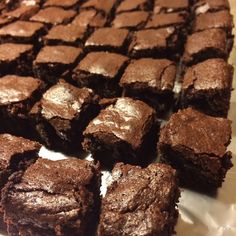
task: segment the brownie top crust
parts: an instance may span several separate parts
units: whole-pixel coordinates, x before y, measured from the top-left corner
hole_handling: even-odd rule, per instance
[[[125,97],[127,98],[119,98],[114,105],[111,105],[105,109],[101,111],[99,115],[93,120],[85,130],[84,134],[93,134],[102,132],[103,133],[107,133],[112,135],[131,144],[134,149],[139,148],[141,142],[142,144],[143,137],[146,133],[149,127],[153,120],[155,113],[153,109],[143,102]]]
[[[138,10],[148,10],[145,8],[148,8],[148,5],[152,5],[149,3],[152,1],[146,0],[126,0],[122,1],[118,7],[117,6],[116,13],[118,13],[131,11]]]
[[[233,72],[233,67],[226,62],[222,59],[210,59],[195,65],[187,69],[187,70],[184,77],[182,88],[184,89],[193,88],[197,90],[221,89],[230,88],[231,88]]]
[[[123,87],[130,87],[138,89],[149,89],[157,92],[167,90],[171,90],[173,89],[176,73],[176,67],[175,63],[169,60],[163,59],[158,60],[158,59],[145,58],[143,59],[135,60],[130,63],[120,81],[120,85]]]
[[[44,26],[42,23],[34,22],[21,21],[18,21],[14,22],[5,26],[5,27],[0,28],[0,38],[1,36],[5,36],[28,37],[32,37],[38,31],[44,28]]]
[[[125,165],[122,163],[117,163],[112,172],[113,183],[108,188],[108,190],[102,202],[102,212],[100,217],[100,221],[98,229],[98,235],[140,235],[140,231],[144,235],[162,235],[165,230],[166,224],[169,224],[168,218],[172,207],[175,203],[176,199],[179,194],[176,171],[169,166],[162,164],[152,164],[147,167],[142,169],[137,166]]]
[[[101,11],[106,14],[109,14],[115,5],[116,4],[116,0],[90,0],[86,1],[83,5],[82,3],[81,8],[91,8]]]
[[[32,51],[33,47],[33,45],[25,44],[21,44],[7,43],[3,43],[5,44],[0,44],[0,61],[4,61],[4,62],[16,60],[18,58],[23,54],[28,52]]]
[[[38,54],[34,62],[35,63],[53,63],[70,64],[74,63],[79,56],[82,52],[83,51],[79,48],[68,46],[46,46],[42,48]]]
[[[65,7],[65,8],[69,7],[73,7],[78,1],[79,0],[46,0],[46,1],[43,6],[48,7],[48,6],[52,6]]]
[[[189,7],[189,3],[188,0],[156,0],[154,2],[154,12],[157,13],[163,11],[167,12],[171,12],[179,10],[184,10],[188,8]]]
[[[160,143],[164,143],[172,146],[177,148],[183,146],[188,149],[193,151],[197,154],[202,154],[206,153],[215,156],[219,157],[223,157],[225,153],[231,138],[231,121],[227,119],[221,118],[212,117],[199,112],[191,108],[188,108],[180,111],[172,115],[169,121],[162,129],[160,133]]]
[[[65,119],[73,119],[74,117],[79,115],[83,108],[92,102],[94,98],[94,94],[92,90],[87,88],[77,88],[61,80],[58,83],[45,92],[41,101],[41,105],[42,109],[41,111],[42,115],[48,119],[51,119],[55,117],[59,117]]]
[[[64,23],[64,21],[68,21],[76,15],[76,11],[72,10],[65,10],[59,7],[47,7],[49,8],[42,9],[35,15],[30,18],[30,20],[34,21],[38,21],[44,23],[52,24],[54,25]]]
[[[6,168],[11,164],[11,160],[14,155],[25,154],[23,153],[30,152],[38,152],[41,147],[41,145],[37,142],[28,140],[21,137],[17,137],[9,134],[0,134],[0,160],[0,170],[2,170]]]
[[[129,32],[129,31],[125,29],[107,28],[100,28],[95,31],[86,42],[85,45],[86,46],[105,46],[118,47],[122,47],[124,43],[128,36]]]
[[[12,103],[19,102],[26,100],[30,98],[34,92],[42,87],[43,83],[41,80],[35,78],[29,77],[25,77],[13,75],[8,75],[1,78],[0,79],[0,105],[7,105]]]
[[[86,72],[93,74],[101,75],[109,79],[110,78],[114,78],[118,73],[120,69],[128,59],[127,57],[115,53],[99,52],[94,52],[87,54],[87,55],[78,65],[75,69],[75,71],[78,70]]]

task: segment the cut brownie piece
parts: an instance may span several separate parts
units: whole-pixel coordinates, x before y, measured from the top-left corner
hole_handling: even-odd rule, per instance
[[[34,54],[33,45],[27,44],[20,44],[7,43],[3,44],[0,44],[0,75],[11,74],[28,75],[32,75],[32,62],[34,58]]]
[[[132,57],[136,58],[145,57],[162,58],[166,58],[175,59],[179,58],[180,54],[182,50],[180,43],[178,39],[178,33],[174,27],[169,27],[167,28],[155,29],[141,30],[134,33],[129,48],[129,55]]]
[[[29,138],[35,137],[35,129],[30,124],[28,117],[28,113],[33,106],[36,101],[40,99],[42,93],[45,87],[44,83],[41,80],[30,77],[24,77],[13,75],[8,75],[0,78],[0,105],[1,129],[0,127],[1,132],[8,132],[16,135],[20,135]]]
[[[98,103],[97,98],[91,89],[85,88],[77,88],[63,81],[59,81],[58,83],[47,90],[43,95],[42,99],[37,105],[37,110],[31,111],[31,117],[35,120],[38,132],[43,142],[51,149],[62,151],[69,153],[78,152],[82,138],[82,132],[88,124],[98,113]]]
[[[152,10],[153,5],[153,1],[147,0],[125,0],[120,3],[116,10],[116,14],[122,13],[123,12],[127,12],[139,10],[149,11]]]
[[[122,55],[113,53],[105,52],[91,52],[81,61],[73,71],[72,78],[79,86],[84,87],[88,87],[94,89],[95,92],[103,97],[109,97],[118,96],[121,92],[119,86],[118,87],[119,80],[124,70],[126,65],[128,62],[128,58]]]
[[[227,59],[229,56],[230,51],[232,47],[232,40],[228,38],[226,32],[221,29],[211,29],[199,32],[198,32],[188,36],[187,41],[185,45],[185,50],[183,56],[183,63],[187,65],[191,65],[211,58],[220,58]]]
[[[6,42],[23,43],[36,43],[38,40],[39,36],[41,36],[45,31],[44,26],[42,23],[32,22],[21,21],[17,21],[0,28],[0,42],[2,43]]]
[[[232,34],[232,30],[234,26],[233,19],[233,17],[228,10],[222,10],[224,11],[212,12],[198,15],[195,19],[194,24],[193,22],[193,27],[192,31],[194,32],[201,31],[208,29],[215,28],[220,28],[224,30],[228,35],[231,35]]]
[[[41,146],[39,143],[32,141],[19,137],[13,136],[9,134],[0,134],[0,173],[1,171],[0,178],[0,191],[7,182],[10,175],[17,171],[23,171],[29,166],[36,161],[38,157],[38,153]],[[6,230],[6,226],[3,219],[3,211],[1,203],[0,205],[0,226],[1,230]],[[2,197],[0,193],[0,200]]]
[[[99,165],[88,161],[71,158],[71,159],[55,161],[44,159],[40,159],[28,168],[24,174],[20,172],[12,176],[9,182],[4,189],[2,202],[6,221],[8,226],[8,235],[62,235],[66,236],[75,235],[90,235],[92,227],[96,225],[98,216],[99,206],[99,198],[100,174]]]
[[[195,4],[193,6],[193,10],[196,15],[197,15],[208,12],[215,12],[221,10],[225,10],[225,9],[229,10],[230,8],[229,1],[227,0],[197,0]]]
[[[35,15],[29,19],[32,21],[36,21],[48,24],[49,25],[55,25],[65,23],[69,23],[74,16],[76,15],[76,11],[72,10],[65,10],[59,7],[47,7],[49,8],[42,9]]]
[[[95,31],[89,38],[86,42],[85,45],[85,49],[92,51],[96,50],[101,51],[106,51],[117,52],[125,54],[128,46],[128,39],[129,31],[125,29],[107,28],[100,28]]]
[[[146,102],[150,105],[156,108],[157,113],[161,113],[166,111],[172,103],[173,99],[173,92],[174,84],[176,76],[176,65],[171,61],[164,59],[159,60],[155,59],[145,58],[147,59],[141,59],[134,61],[132,61],[126,69],[120,81],[120,85],[124,88],[124,95],[134,97],[142,100]]]
[[[46,1],[43,6],[46,7],[53,6],[67,8],[71,8],[76,6],[76,4],[80,1],[78,0],[46,0]]]
[[[88,10],[83,10],[76,16],[72,22],[72,24],[73,24],[80,27],[87,27],[96,28],[103,27],[106,23],[107,19],[106,15],[105,17],[102,13],[95,11],[97,10],[90,9]]]
[[[223,118],[219,118],[208,116],[195,110],[188,108],[172,115],[168,123],[161,129],[158,147],[158,152],[162,161],[168,163],[178,170],[182,184],[190,188],[194,188],[207,191],[221,186],[227,171],[232,165],[231,160],[231,153],[226,151],[228,145],[229,145],[231,137],[231,121]]]
[[[154,130],[155,122],[155,112],[153,109],[143,102],[138,100],[134,100],[126,97],[127,98],[118,98],[115,104],[109,106],[100,112],[100,114],[92,121],[90,123],[84,132],[84,136],[85,138],[83,144],[84,149],[91,152],[95,158],[100,160],[107,166],[113,165],[115,161],[120,160],[130,163],[136,163],[141,164],[145,161],[147,161],[147,153],[151,150],[152,144],[155,140],[150,134]],[[144,154],[145,158],[141,155]]]
[[[142,29],[145,25],[149,17],[149,13],[144,11],[135,11],[131,12],[125,12],[117,15],[112,23],[112,27],[119,28],[127,28],[133,30],[135,30]]]
[[[188,11],[189,9],[189,1],[187,0],[154,0],[154,13],[159,13],[163,12],[167,13],[179,11]]]
[[[56,82],[59,78],[65,71],[74,67],[78,61],[80,56],[82,52],[83,51],[79,48],[68,46],[44,46],[40,51],[33,63],[34,71],[36,77],[40,78],[48,82]]]
[[[105,196],[102,200],[102,207],[97,236],[106,236],[110,235],[117,236],[137,235],[148,236],[161,235],[169,236],[173,234],[174,229],[178,216],[177,204],[180,193],[176,171],[169,166],[162,164],[151,164],[146,168],[142,169],[136,166],[126,165],[120,163],[115,166],[112,172],[113,183],[108,188],[108,190]]]
[[[215,116],[222,116],[227,117],[228,112],[229,108],[232,87],[233,71],[233,67],[226,62],[222,59],[210,59],[189,68],[188,68],[184,76],[182,88],[182,92],[181,101],[183,107],[192,106],[207,114]]]
[[[49,45],[56,45],[60,44],[76,46],[81,45],[86,35],[86,28],[84,27],[80,27],[76,25],[72,24],[68,24],[70,25],[59,25],[55,26],[49,31],[47,35],[43,37],[44,44]]]

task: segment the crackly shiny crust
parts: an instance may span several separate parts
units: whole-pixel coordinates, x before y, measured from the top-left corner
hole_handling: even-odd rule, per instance
[[[99,166],[91,162],[73,158],[68,160],[53,161],[45,159],[40,159],[34,164],[28,168],[24,174],[12,176],[11,180],[5,188],[2,202],[6,218],[11,228],[13,226],[20,231],[22,227],[27,235],[34,235],[42,230],[47,230],[53,234],[57,231],[57,235],[68,235],[72,232],[77,235],[86,235],[88,224],[92,219],[95,219],[98,196],[98,187],[100,184],[100,177]],[[32,232],[32,227],[35,230]]]
[[[179,194],[177,176],[176,171],[169,166],[162,164],[152,164],[143,169],[137,166],[125,165],[119,162],[114,168],[112,172],[113,183],[108,188],[108,190],[102,202],[102,211],[100,217],[100,221],[98,229],[98,236],[105,236],[110,235],[129,236],[146,235],[150,236],[171,235],[176,218],[175,204],[178,200]]]

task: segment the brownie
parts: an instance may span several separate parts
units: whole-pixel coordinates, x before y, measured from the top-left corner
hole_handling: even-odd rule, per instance
[[[168,28],[155,29],[151,29],[136,31],[133,35],[129,48],[129,55],[134,58],[146,57],[161,58],[166,58],[175,59],[179,58],[180,55],[182,50],[180,43],[178,39],[178,31],[173,27],[166,27]]]
[[[183,11],[183,10],[188,11],[189,9],[189,1],[187,0],[154,0],[154,13],[159,13],[163,12],[168,13],[172,12]]]
[[[7,11],[1,15],[10,19],[28,20],[29,18],[38,12],[39,8],[39,6],[37,5],[22,5],[24,6],[19,6],[19,7],[11,11]]]
[[[117,161],[122,161],[130,163],[141,164],[147,160],[148,156],[148,151],[151,151],[152,143],[155,142],[155,138],[151,134],[154,130],[156,120],[155,119],[155,110],[143,102],[126,97],[122,98],[118,98],[115,103],[102,110],[98,116],[90,122],[84,133],[84,139],[83,146],[86,151],[90,151],[94,158],[99,159],[105,165],[109,167]],[[145,152],[145,159],[143,155]]]
[[[157,114],[160,114],[164,112],[169,108],[173,101],[173,92],[174,84],[176,76],[176,66],[173,62],[166,59],[157,59],[145,58],[141,59],[132,61],[126,69],[120,81],[120,85],[124,90],[124,95],[133,97],[144,101],[155,108],[156,108]]]
[[[232,87],[233,71],[233,67],[226,62],[222,59],[210,59],[195,65],[187,69],[183,80],[181,102],[183,107],[191,106],[209,115],[227,117],[228,112],[230,104],[230,100]]]
[[[219,28],[224,30],[228,35],[231,35],[232,34],[232,30],[234,26],[233,19],[233,17],[228,10],[221,10],[223,11],[205,13],[200,15],[196,16],[195,20],[193,24],[193,28],[192,30],[193,32],[202,31],[208,29],[215,29]]]
[[[7,182],[9,177],[14,173],[18,171],[23,171],[29,166],[35,162],[38,157],[38,153],[41,146],[39,143],[25,139],[21,137],[14,136],[9,134],[0,134],[0,171],[1,171],[0,178],[0,191]],[[6,226],[3,219],[3,211],[1,203],[0,205],[0,226],[1,232],[6,230]],[[0,200],[2,197],[0,193]]]
[[[2,43],[6,42],[23,43],[34,43],[38,41],[39,36],[41,36],[45,31],[44,25],[42,23],[34,22],[21,21],[17,21],[0,28],[0,42]]]
[[[227,171],[232,165],[231,160],[231,153],[227,150],[227,146],[229,145],[231,137],[231,123],[228,119],[208,116],[191,108],[188,108],[183,110],[179,110],[178,113],[173,114],[167,124],[161,129],[158,147],[158,152],[162,162],[168,163],[179,171],[180,180],[183,186],[185,186],[199,190],[205,191],[209,191],[221,186]]]
[[[2,202],[5,218],[8,228],[8,235],[62,235],[66,236],[73,235],[90,235],[91,228],[96,224],[98,212],[99,200],[100,174],[99,165],[88,161],[73,158],[55,161],[44,159],[40,159],[34,164],[29,167],[24,173],[20,172],[12,176],[9,182],[4,189],[3,194]]]
[[[56,6],[57,7],[70,8],[75,7],[79,1],[80,0],[46,0],[46,1],[43,6],[46,7]]]
[[[141,168],[136,166],[126,165],[120,163],[115,166],[112,172],[112,178],[113,182],[109,186],[106,194],[102,201],[100,220],[97,235],[100,236],[106,236],[110,235],[119,236],[135,235],[152,236],[162,235],[169,236],[174,233],[174,229],[178,216],[177,204],[180,193],[176,171],[167,165],[161,164],[152,164],[145,168]]]
[[[0,16],[0,27],[1,27],[12,22],[14,20],[9,18],[8,18],[1,15]]]
[[[49,8],[42,9],[35,15],[30,18],[31,21],[36,21],[48,24],[49,25],[54,25],[66,23],[69,23],[76,14],[76,11],[72,10],[65,10],[59,7],[47,7]]]
[[[106,15],[105,17],[102,13],[95,11],[97,10],[90,9],[88,10],[83,10],[76,16],[72,22],[72,24],[73,24],[79,27],[87,27],[96,28],[103,27],[106,23],[107,19]]]
[[[40,78],[46,81],[51,83],[56,82],[63,73],[67,70],[73,68],[76,63],[77,63],[82,52],[83,51],[79,48],[74,47],[70,46],[65,46],[59,45],[57,46],[46,46],[41,49],[33,63],[33,69],[36,77]]]
[[[102,51],[108,51],[121,53],[125,54],[128,46],[129,40],[129,31],[126,29],[106,28],[102,28],[95,30],[93,34],[89,37],[85,44],[85,48],[89,51],[95,51],[93,50]]]
[[[185,50],[183,56],[183,63],[187,65],[190,65],[198,63],[211,58],[220,58],[227,59],[229,56],[230,51],[232,47],[232,40],[228,38],[226,32],[221,29],[209,29],[204,31],[193,33],[194,34],[188,36],[187,41],[185,45]]]
[[[60,80],[57,84],[51,87],[44,93],[42,98],[37,106],[37,110],[31,110],[31,116],[36,124],[39,135],[44,144],[51,149],[69,153],[78,152],[82,138],[82,132],[88,124],[98,113],[98,100],[92,90],[87,88],[78,88],[71,85],[62,80]]]
[[[72,24],[68,24],[70,25],[59,25],[55,26],[49,31],[47,35],[43,37],[44,44],[49,45],[60,45],[58,44],[70,45],[75,46],[82,45],[83,41],[86,36],[86,28],[84,27],[80,27],[76,25]]]
[[[229,10],[230,8],[229,1],[227,0],[197,0],[195,4],[193,6],[193,10],[196,15],[197,15],[208,12],[215,12],[221,10],[225,10],[225,9]]]
[[[151,0],[123,0],[125,1],[121,1],[121,2],[117,8],[116,10],[116,14],[122,13],[123,12],[127,12],[139,10],[149,11],[152,10],[153,4],[152,5],[153,1]]]
[[[32,75],[32,61],[34,57],[34,53],[33,46],[34,45],[26,44],[25,44],[3,43],[5,44],[0,44],[0,75],[12,74],[27,75]]]
[[[116,15],[116,16],[112,23],[112,27],[117,28],[127,28],[131,30],[135,30],[142,29],[145,25],[149,17],[149,13],[144,11],[133,11],[131,12],[126,12]]]
[[[181,12],[175,12],[166,14],[166,13],[155,14],[150,18],[145,27],[146,28],[152,28],[156,29],[170,26],[175,27],[181,28],[185,26],[187,22],[188,17],[188,13],[183,11]]]
[[[88,87],[93,89],[99,95],[103,97],[111,97],[120,95],[121,90],[118,85],[119,79],[124,71],[125,67],[128,62],[128,58],[125,56],[119,54],[106,52],[92,52],[87,54],[85,58],[82,60],[80,62],[72,72],[72,79],[78,86],[83,87]]]
[[[117,3],[117,0],[88,0],[79,7],[82,9],[93,9],[97,10],[101,12],[105,15],[107,15],[111,14]]]

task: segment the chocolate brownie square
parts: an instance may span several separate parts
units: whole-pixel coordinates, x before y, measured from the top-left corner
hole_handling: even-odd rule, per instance
[[[32,75],[32,63],[34,56],[34,54],[33,45],[27,44],[23,44],[3,43],[5,44],[0,44],[0,75],[12,74],[27,75]]]
[[[118,14],[124,12],[136,11],[137,10],[151,11],[153,6],[153,1],[151,0],[123,0],[125,1],[121,1],[121,2],[117,8],[116,10],[116,14]]]
[[[228,119],[208,116],[191,108],[186,108],[188,109],[181,110],[177,113],[173,114],[167,124],[161,129],[158,147],[158,152],[162,162],[166,162],[179,171],[180,180],[182,185],[200,190],[210,191],[211,190],[221,186],[227,171],[232,165],[231,160],[231,153],[227,150],[227,146],[229,145],[231,137],[231,123]]]
[[[18,171],[23,171],[29,166],[35,162],[38,157],[38,153],[41,146],[39,143],[25,139],[21,137],[17,137],[9,134],[0,134],[0,172],[1,170],[0,178],[0,191],[7,182],[10,176],[14,173]],[[3,212],[2,206],[0,203],[0,226],[1,232],[6,230],[6,225],[3,218],[4,213]],[[0,200],[2,197],[0,193]]]
[[[80,11],[80,13],[76,16],[72,22],[72,24],[77,25],[75,26],[82,27],[96,28],[103,27],[106,23],[107,19],[106,15],[105,17],[102,13],[95,11],[97,10],[90,9],[88,10],[84,10]]]
[[[208,12],[215,12],[221,10],[225,10],[225,9],[229,10],[230,8],[229,1],[227,0],[197,0],[195,4],[193,6],[193,10],[196,15],[197,15]]]
[[[40,159],[34,164],[29,167],[24,173],[20,172],[12,176],[9,182],[4,189],[2,201],[5,219],[7,223],[9,235],[63,235],[67,236],[72,235],[90,235],[93,228],[96,224],[98,216],[99,204],[99,200],[100,174],[99,165],[88,161],[72,158],[63,160],[55,161],[44,159]]]
[[[228,10],[222,10],[224,11],[212,12],[201,14],[197,16],[196,17],[193,23],[193,25],[192,32],[203,31],[203,30],[215,28],[215,29],[219,28],[224,30],[229,36],[232,34],[232,30],[234,26],[233,19],[233,17]]]
[[[0,107],[1,129],[0,127],[1,132],[6,132],[22,136],[29,138],[36,138],[34,126],[33,128],[29,121],[28,113],[33,106],[35,102],[39,100],[43,91],[44,91],[45,87],[44,83],[41,80],[30,77],[25,77],[13,75],[8,75],[0,78]]]
[[[95,51],[93,50],[102,51],[108,51],[121,53],[125,54],[128,46],[129,37],[129,31],[126,29],[106,28],[102,28],[95,30],[93,34],[89,37],[85,44],[85,48],[89,51]]]
[[[155,29],[151,29],[136,31],[133,35],[129,48],[129,55],[134,58],[146,57],[161,58],[166,58],[175,59],[179,58],[180,54],[182,50],[180,43],[178,39],[178,31],[173,27],[166,27],[168,28]]]
[[[145,25],[149,17],[149,13],[144,11],[133,11],[131,12],[126,12],[116,15],[116,16],[112,23],[112,27],[117,28],[127,28],[131,30],[138,30],[144,28]]]
[[[198,63],[211,58],[222,58],[226,60],[229,56],[232,46],[232,39],[228,39],[226,32],[221,29],[210,29],[204,31],[193,33],[194,34],[188,36],[187,41],[185,45],[185,50],[183,56],[183,63],[187,65],[190,65]]]
[[[115,236],[136,235],[151,236],[158,235],[169,236],[173,234],[175,225],[178,217],[178,213],[177,204],[180,193],[176,171],[167,165],[161,164],[152,164],[145,168],[141,168],[136,166],[126,165],[120,163],[115,166],[112,172],[112,177],[113,181],[109,187],[105,196],[102,200],[102,207],[97,235],[100,236],[106,236],[111,235]]]
[[[223,60],[221,59],[210,59],[195,65],[187,69],[183,80],[181,102],[183,107],[191,106],[207,114],[215,116],[220,116],[227,117],[228,112],[230,104],[230,100],[232,87],[233,71],[233,67]]]
[[[147,103],[155,108],[158,114],[165,112],[169,108],[173,101],[173,92],[174,84],[176,76],[176,66],[173,62],[166,59],[157,59],[145,58],[143,59],[135,60],[130,63],[126,69],[120,81],[120,85],[124,90],[124,95],[129,96],[140,99]]]
[[[122,161],[130,163],[141,164],[147,160],[148,153],[151,149],[153,141],[155,143],[155,138],[150,134],[155,130],[154,128],[156,124],[155,113],[154,109],[153,109],[142,101],[136,100],[126,97],[122,98],[118,98],[115,103],[102,110],[98,116],[90,122],[84,133],[84,139],[83,146],[86,151],[90,151],[94,158],[101,160],[108,167],[112,165],[117,161]],[[145,152],[145,158],[142,156]]]
[[[42,23],[34,22],[21,21],[17,21],[0,28],[0,42],[2,43],[6,42],[23,43],[36,43],[41,35],[46,32],[43,24]]]
[[[43,143],[48,147],[55,150],[69,153],[78,152],[82,138],[82,132],[88,124],[98,113],[98,100],[92,90],[87,88],[78,88],[71,85],[62,80],[60,80],[57,84],[51,87],[44,93],[42,98],[37,105],[37,109],[31,111],[31,117],[36,124],[39,135]]]
[[[43,23],[50,25],[54,25],[61,24],[69,23],[76,14],[76,11],[72,10],[65,10],[59,7],[47,7],[49,8],[42,9],[35,15],[30,18],[31,21],[35,21]]]
[[[72,77],[73,81],[77,83],[78,86],[83,87],[87,87],[91,88],[99,95],[103,97],[112,97],[117,96],[122,92],[118,85],[121,76],[128,62],[128,58],[125,56],[119,54],[106,52],[91,52],[82,60],[80,62],[72,72]]]
[[[43,37],[43,40],[44,44],[49,45],[59,45],[59,44],[76,46],[81,45],[82,45],[83,41],[86,36],[86,28],[84,27],[80,27],[76,25],[72,24],[68,24],[70,25],[59,25],[55,26],[49,31],[47,35]]]
[[[163,12],[167,13],[181,11],[188,11],[190,6],[189,5],[189,1],[187,0],[154,0],[154,12],[155,14]]]
[[[33,63],[33,67],[36,78],[37,77],[49,82],[55,83],[64,72],[74,67],[78,61],[82,51],[80,48],[78,48],[70,46],[65,46],[59,45],[57,46],[46,46],[41,49]]]
[[[44,4],[42,5],[45,7],[52,7],[50,6],[62,7],[66,9],[68,8],[72,8],[76,6],[79,1],[80,0],[46,0]]]

